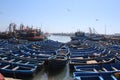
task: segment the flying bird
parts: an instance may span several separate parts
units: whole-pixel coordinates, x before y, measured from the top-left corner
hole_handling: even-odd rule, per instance
[[[96,21],[99,21],[99,19],[96,19]]]
[[[66,10],[69,12],[72,10],[68,9]]]

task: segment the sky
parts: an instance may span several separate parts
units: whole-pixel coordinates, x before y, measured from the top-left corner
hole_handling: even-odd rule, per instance
[[[34,26],[35,28],[39,28],[39,27],[43,30],[41,31],[53,33],[54,32],[74,32],[80,30],[80,31],[89,32],[89,27],[91,27],[91,29],[95,28],[96,32],[102,34],[109,34],[120,33],[120,4],[119,6],[120,0],[0,0],[0,30],[2,31],[6,31],[10,23],[16,23],[18,28],[20,24],[23,24],[27,26]]]

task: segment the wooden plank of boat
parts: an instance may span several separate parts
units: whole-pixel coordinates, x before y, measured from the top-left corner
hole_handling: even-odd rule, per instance
[[[83,59],[83,57],[73,57],[75,58],[70,58],[73,59]]]
[[[2,60],[7,59],[7,57],[3,57],[5,58],[2,58]]]
[[[108,72],[108,70],[107,69],[103,67],[102,69],[106,72]]]
[[[95,60],[91,60],[86,62],[88,63],[86,64],[96,64],[98,62]]]
[[[16,59],[13,59],[9,60],[9,62],[11,62],[15,60]]]
[[[29,64],[31,62],[27,62],[24,64]]]
[[[117,78],[113,75],[110,76],[114,79],[112,80],[117,80],[119,79],[115,79]]]
[[[93,68],[94,72],[98,72],[94,67],[94,70]]]
[[[101,61],[105,62],[107,61],[103,60]]]
[[[2,68],[3,69],[5,69],[9,67],[11,65],[7,65]]]
[[[15,67],[11,70],[15,70],[14,71],[18,69],[20,67],[18,66]]]
[[[20,54],[15,54],[13,55],[18,56]]]
[[[25,58],[30,58],[30,56],[29,56]]]
[[[76,49],[80,50],[82,49],[84,49],[80,47]]]
[[[112,66],[112,69],[116,71],[118,71],[118,69]]]
[[[25,56],[23,55],[19,56],[21,57]]]
[[[104,80],[102,76],[99,76],[100,80]]]
[[[15,63],[19,63],[23,61],[21,60],[17,62]]]

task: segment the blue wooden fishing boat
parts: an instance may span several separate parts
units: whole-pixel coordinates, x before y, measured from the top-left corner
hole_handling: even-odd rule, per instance
[[[81,65],[77,66],[74,66],[75,70],[81,72],[90,72],[103,73],[119,73],[120,71],[120,66],[119,68],[120,64],[120,63],[113,63],[109,64],[105,64],[93,65],[89,65],[79,66]]]
[[[20,78],[28,77],[33,76],[37,68],[37,66],[28,66],[16,64],[5,62],[0,62],[0,71],[3,75],[11,77]]]
[[[73,74],[74,80],[120,80],[116,78],[113,74],[109,73],[102,73],[88,72],[89,73],[81,72],[74,72]]]
[[[63,45],[60,49],[56,50],[56,55],[69,56],[70,55],[70,51],[68,47],[64,46]]]
[[[65,56],[59,55],[55,55],[51,57],[50,57],[48,61],[48,65],[50,69],[61,69],[65,67],[67,62],[68,62],[67,59],[67,57]]]
[[[32,66],[37,66],[38,69],[41,69],[43,67],[44,63],[44,61],[30,60],[25,59],[21,58],[11,57],[3,56],[5,57],[1,57],[0,62],[6,62],[16,64],[23,65],[27,66],[25,65]]]
[[[54,51],[61,47],[62,43],[56,41],[50,40],[44,40],[46,41],[38,42],[37,42],[29,44],[23,46],[23,49],[31,50],[44,51]]]
[[[49,57],[51,57],[51,55],[47,54],[41,54],[43,53],[38,54],[34,53],[26,52],[23,50],[19,51],[21,52],[13,52],[12,55],[19,58],[24,58],[28,59],[39,60],[47,62]]]
[[[69,58],[71,60],[84,60],[85,61],[90,60],[101,59],[99,60],[103,59],[107,59],[114,58],[114,55],[108,54],[98,54],[100,53],[96,54],[86,55],[70,55]]]
[[[102,64],[108,64],[116,62],[115,61],[115,59],[114,58],[110,59],[111,58],[105,59],[104,59],[100,58],[102,59],[98,59],[86,60],[76,60],[74,59],[69,61],[70,68],[73,69],[75,65],[96,65],[99,64],[97,65]]]
[[[89,38],[86,36],[84,32],[78,31],[76,32],[75,32],[74,36],[71,36],[71,40],[85,40]]]

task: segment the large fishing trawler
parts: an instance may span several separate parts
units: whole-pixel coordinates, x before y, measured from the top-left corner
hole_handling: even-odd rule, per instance
[[[22,24],[20,25],[19,29],[16,28],[16,24],[12,23],[10,23],[8,29],[8,31],[2,32],[0,33],[0,37],[1,39],[5,39],[14,38],[12,37],[19,39],[23,39],[31,41],[43,40],[47,38],[46,37],[45,34],[40,30],[42,29],[34,29],[33,27],[25,26]]]

